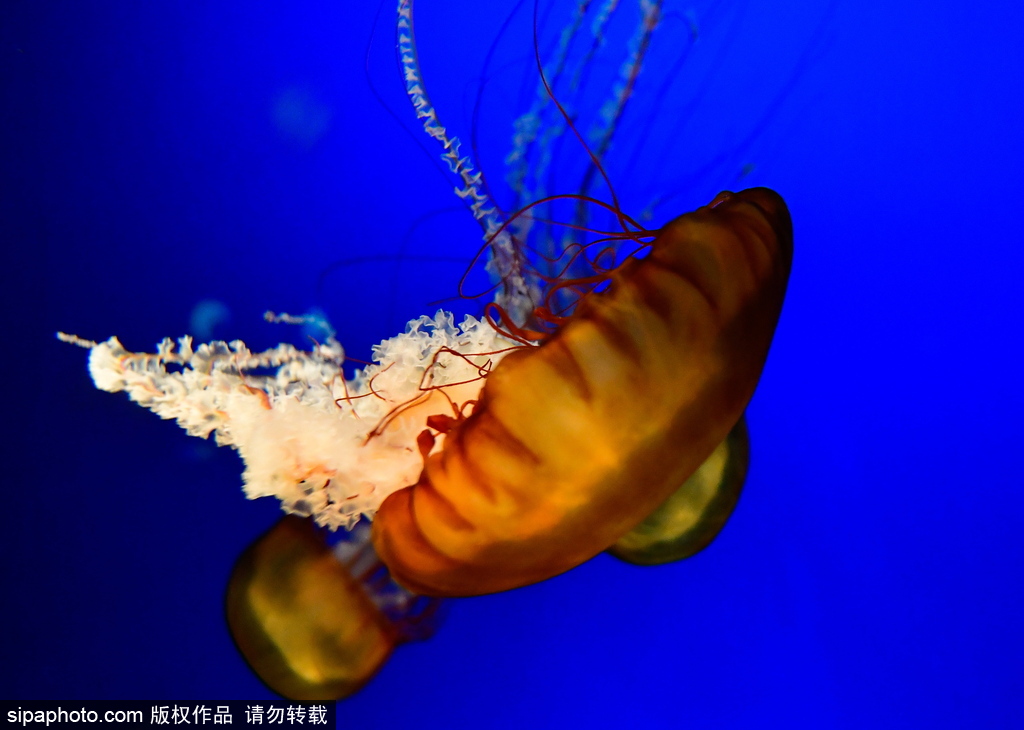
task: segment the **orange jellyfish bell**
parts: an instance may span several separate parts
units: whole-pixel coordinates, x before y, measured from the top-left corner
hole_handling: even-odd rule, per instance
[[[607,290],[587,296],[566,324],[539,347],[522,349],[507,356],[487,378],[475,411],[448,434],[443,449],[428,458],[417,484],[393,493],[382,503],[372,526],[375,547],[397,581],[416,592],[443,596],[486,594],[534,583],[571,569],[612,545],[646,518],[689,478],[738,423],[759,379],[782,307],[792,256],[792,228],[783,198],[767,188],[755,188],[736,194],[722,193],[711,204],[673,220],[659,232],[646,259],[628,259],[613,272]]]
[[[286,516],[250,546],[238,559],[228,584],[225,606],[229,627],[238,648],[257,675],[275,692],[294,700],[337,700],[354,694],[380,670],[398,644],[405,640],[427,637],[438,602],[415,598],[390,582],[366,538],[359,532],[332,549],[309,519]]]

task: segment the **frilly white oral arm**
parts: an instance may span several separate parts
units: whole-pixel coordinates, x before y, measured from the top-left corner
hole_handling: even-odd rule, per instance
[[[409,322],[405,332],[373,347],[373,363],[346,380],[342,369],[344,351],[333,335],[307,352],[286,344],[255,354],[241,341],[208,343],[193,348],[192,337],[162,340],[155,353],[131,353],[114,337],[99,343],[59,332],[58,339],[90,349],[89,371],[98,389],[114,392],[125,391],[131,399],[166,419],[173,419],[191,435],[207,438],[212,434],[218,444],[234,447],[245,461],[244,490],[247,497],[277,496],[286,512],[313,517],[319,525],[350,528],[363,514],[370,518],[387,495],[416,481],[423,463],[416,439],[431,414],[453,415],[453,404],[463,404],[478,397],[485,373],[514,345],[486,323],[469,316],[458,326],[450,313],[440,311],[432,318],[425,316]],[[283,315],[274,321],[301,321]],[[443,386],[444,393],[423,386]],[[269,375],[253,371],[274,369]]]

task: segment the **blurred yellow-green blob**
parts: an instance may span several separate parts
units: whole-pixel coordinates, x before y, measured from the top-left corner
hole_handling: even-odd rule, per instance
[[[399,641],[400,635],[318,533],[309,520],[287,515],[241,555],[230,578],[226,601],[227,618],[234,640],[250,666],[272,690],[294,700],[332,700],[346,697],[357,691],[380,669]]]
[[[744,418],[742,418],[704,463],[656,510],[635,528],[617,541],[607,552],[627,562],[640,565],[653,565],[666,563],[689,557],[706,547],[720,532],[736,505],[745,479],[749,462],[749,440]]]

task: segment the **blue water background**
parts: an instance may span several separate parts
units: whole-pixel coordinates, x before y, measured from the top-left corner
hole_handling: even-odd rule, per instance
[[[667,100],[656,94],[686,36],[685,6],[676,3],[613,151],[636,163],[609,166],[627,209],[638,210],[657,194],[675,194],[651,219],[657,225],[731,187],[769,184],[787,197],[795,223],[796,252],[789,294],[765,374],[749,411],[754,460],[737,513],[716,543],[691,561],[643,570],[602,555],[566,575],[511,593],[455,602],[435,639],[401,648],[368,688],[342,705],[342,727],[1010,728],[1024,726],[1023,494],[1021,488],[1021,274],[1024,256],[1020,197],[1024,6],[996,3],[840,2],[696,4],[701,39]],[[394,63],[390,5],[374,38],[375,3],[292,2],[274,7],[226,0],[218,3],[6,2],[0,6],[3,144],[4,416],[3,622],[0,694],[12,698],[271,698],[234,649],[223,620],[223,588],[238,552],[279,517],[276,503],[242,499],[238,456],[193,438],[118,396],[93,390],[83,353],[52,338],[57,329],[142,350],[196,327],[261,348],[301,334],[260,320],[264,311],[324,310],[355,357],[448,297],[481,239],[411,115]],[[498,183],[513,120],[531,96],[529,13],[513,19],[485,78],[485,57],[513,3],[419,2],[417,28],[426,80],[443,122],[466,141],[477,131],[480,165]],[[549,40],[567,13],[563,3],[542,20]],[[613,46],[621,50],[636,12],[626,7]],[[613,79],[617,66],[606,61],[593,74]],[[209,301],[205,323],[189,320],[203,301]]]

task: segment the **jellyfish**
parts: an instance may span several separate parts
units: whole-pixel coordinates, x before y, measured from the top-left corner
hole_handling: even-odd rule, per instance
[[[260,678],[277,693],[298,700],[336,700],[352,695],[376,674],[401,642],[425,638],[433,631],[438,602],[421,599],[393,583],[374,554],[367,529],[356,529],[332,548],[322,533],[307,520],[288,514],[243,552],[230,576],[225,603],[227,622],[240,652]]]
[[[613,272],[608,290],[587,296],[567,323],[538,347],[517,349],[490,373],[471,416],[450,431],[444,449],[428,457],[417,483],[392,494],[379,508],[374,523],[374,541],[379,554],[401,584],[431,595],[472,595],[512,589],[561,574],[609,547],[662,504],[711,454],[737,424],[756,386],[782,305],[789,268],[791,240],[788,212],[776,193],[757,189],[719,197],[716,204],[679,218],[661,231],[646,258],[627,262]]]
[[[738,501],[747,467],[748,437],[742,416],[760,377],[782,307],[792,257],[792,225],[781,196],[764,187],[720,194],[704,206],[651,230],[623,210],[604,164],[660,19],[661,2],[640,0],[640,19],[610,97],[587,139],[554,89],[580,89],[581,73],[568,62],[569,48],[585,32],[597,49],[617,2],[579,2],[548,63],[543,63],[534,21],[538,85],[533,105],[516,122],[507,178],[517,197],[510,213],[496,204],[485,176],[444,125],[430,100],[416,51],[412,0],[398,0],[397,43],[407,96],[425,133],[438,144],[457,192],[481,227],[483,243],[471,269],[481,262],[493,281],[482,315],[456,319],[444,310],[410,320],[405,331],[374,346],[370,363],[348,376],[344,348],[324,316],[267,313],[268,321],[314,328],[320,335],[308,351],[284,344],[256,353],[239,340],[195,345],[190,337],[162,340],[154,353],[130,353],[114,336],[103,343],[60,333],[60,339],[89,348],[89,370],[98,389],[119,392],[195,435],[239,451],[246,497],[275,496],[289,515],[244,553],[232,576],[227,605],[232,634],[251,666],[274,690],[293,697],[343,696],[368,682],[404,635],[370,586],[319,533],[363,526],[359,544],[378,558],[408,605],[419,596],[470,596],[509,590],[554,577],[605,551],[632,563],[656,564],[688,557],[711,543]],[[589,160],[577,192],[548,194],[554,138],[574,138]],[[559,201],[573,208],[569,220],[553,221]],[[613,229],[594,223],[590,211],[601,211]],[[603,185],[610,201],[592,193]]]
[[[411,1],[399,2],[399,47],[409,96],[428,133],[444,145],[451,168],[465,186],[458,194],[472,200],[474,213],[482,220],[503,287],[494,306],[505,325],[505,335],[523,344],[490,372],[470,415],[447,428],[445,447],[428,455],[417,482],[390,495],[379,507],[373,526],[375,548],[400,583],[430,595],[461,596],[503,591],[547,579],[580,564],[613,545],[669,499],[736,428],[760,376],[782,306],[791,261],[792,231],[788,211],[780,196],[766,188],[721,194],[705,207],[671,222],[655,235],[645,258],[630,255],[616,265],[567,283],[606,284],[602,291],[587,289],[571,307],[571,316],[553,315],[551,297],[568,286],[560,280],[541,302],[523,274],[520,251],[480,184],[480,178],[441,125],[425,91],[416,58]],[[660,2],[643,2],[641,27],[616,97],[605,114],[601,145],[611,138],[660,12]],[[721,499],[705,500],[688,531],[714,536],[736,501],[720,479]],[[646,233],[613,205],[623,229],[619,240],[641,241]],[[569,121],[541,67],[540,80],[553,105]],[[589,203],[587,177],[575,200]],[[546,332],[519,326],[552,323],[556,329]],[[591,151],[595,172],[604,175],[598,155]]]

